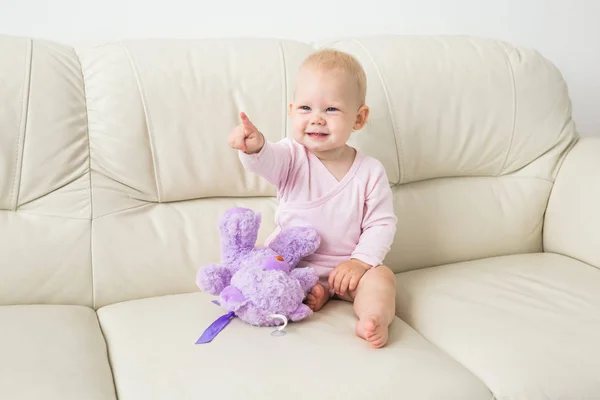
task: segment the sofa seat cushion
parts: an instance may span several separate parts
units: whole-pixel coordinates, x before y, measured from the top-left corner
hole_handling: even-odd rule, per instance
[[[600,391],[600,270],[571,258],[555,254],[538,253],[498,257],[412,271],[397,275],[397,314],[423,335],[484,381],[497,398],[532,399],[587,399],[598,398]]]
[[[489,390],[476,378],[398,319],[392,324],[390,345],[381,349],[373,349],[354,334],[355,320],[351,304],[334,301],[302,322],[289,324],[283,337],[270,336],[274,328],[259,328],[248,325],[235,318],[211,343],[195,345],[195,341],[214,320],[226,312],[210,302],[214,298],[202,292],[143,299],[109,305],[98,310],[99,319],[106,337],[119,400],[186,399],[309,399],[314,397],[332,399],[428,399],[447,398],[448,392],[461,399],[492,399]]]
[[[92,309],[80,306],[28,305],[0,307],[0,399],[23,400],[34,399],[55,400],[116,400],[115,391],[105,343],[98,322],[96,314]]]

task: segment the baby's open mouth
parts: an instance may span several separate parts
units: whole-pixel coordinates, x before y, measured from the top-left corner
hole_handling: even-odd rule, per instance
[[[325,133],[313,132],[307,132],[306,134],[311,137],[325,137],[329,135]]]

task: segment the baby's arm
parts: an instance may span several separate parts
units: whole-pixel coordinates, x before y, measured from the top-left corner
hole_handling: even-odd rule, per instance
[[[279,189],[284,185],[286,179],[292,163],[292,157],[291,148],[283,141],[276,143],[269,143],[264,136],[254,125],[249,119],[245,113],[240,112],[241,124],[232,130],[229,139],[230,146],[238,151],[240,160],[245,169],[261,176]]]
[[[250,154],[239,151],[239,157],[242,164],[247,171],[258,174],[274,185],[279,189],[285,184],[292,162],[292,156],[291,149],[282,142],[272,143],[265,140],[263,147],[258,153]]]
[[[387,175],[382,164],[377,163],[373,173],[373,179],[368,183],[365,211],[362,223],[362,232],[357,246],[352,254],[351,258],[360,260],[372,267],[376,267],[381,265],[391,246],[396,232],[397,217],[395,215],[393,205],[393,196],[388,181]]]

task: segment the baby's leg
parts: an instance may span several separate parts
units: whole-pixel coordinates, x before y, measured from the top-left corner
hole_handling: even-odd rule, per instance
[[[372,347],[378,348],[383,346],[387,343],[388,337],[388,328],[394,319],[395,313],[396,281],[393,273],[387,266],[378,266],[367,271],[360,280],[355,293],[352,294],[354,298],[354,309],[359,319],[356,326],[356,333],[361,337],[371,343]]]

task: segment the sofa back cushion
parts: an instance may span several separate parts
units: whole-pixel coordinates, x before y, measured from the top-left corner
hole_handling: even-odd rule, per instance
[[[289,134],[287,111],[298,66],[315,47],[303,43],[271,39],[209,39],[201,40],[137,40],[94,47],[80,53],[86,89],[91,155],[93,212],[92,241],[95,306],[143,297],[196,291],[194,274],[202,264],[219,261],[219,241],[216,220],[228,207],[245,206],[264,213],[259,242],[274,229],[275,191],[266,181],[243,171],[235,152],[227,146],[227,137],[242,109],[273,142]],[[320,44],[351,52],[363,64],[368,76],[367,100],[372,112],[369,123],[352,137],[351,144],[384,162],[393,189],[399,222],[396,238],[386,262],[395,272],[502,254],[541,251],[543,213],[560,160],[576,138],[566,86],[559,72],[537,52],[490,40],[459,37],[407,37],[387,36],[342,40]]]
[[[90,245],[91,217],[87,123],[82,75],[78,57],[72,49],[47,41],[0,36],[0,305],[37,303],[44,304],[67,304],[92,305],[92,271]]]
[[[486,39],[465,37],[412,37],[400,36],[338,41],[329,45],[356,55],[365,67],[369,77],[368,101],[372,108],[371,124],[354,136],[353,144],[384,162],[394,189],[398,228],[394,244],[386,261],[396,272],[455,262],[509,254],[541,251],[544,210],[560,163],[577,138],[566,84],[556,67],[536,51]]]

